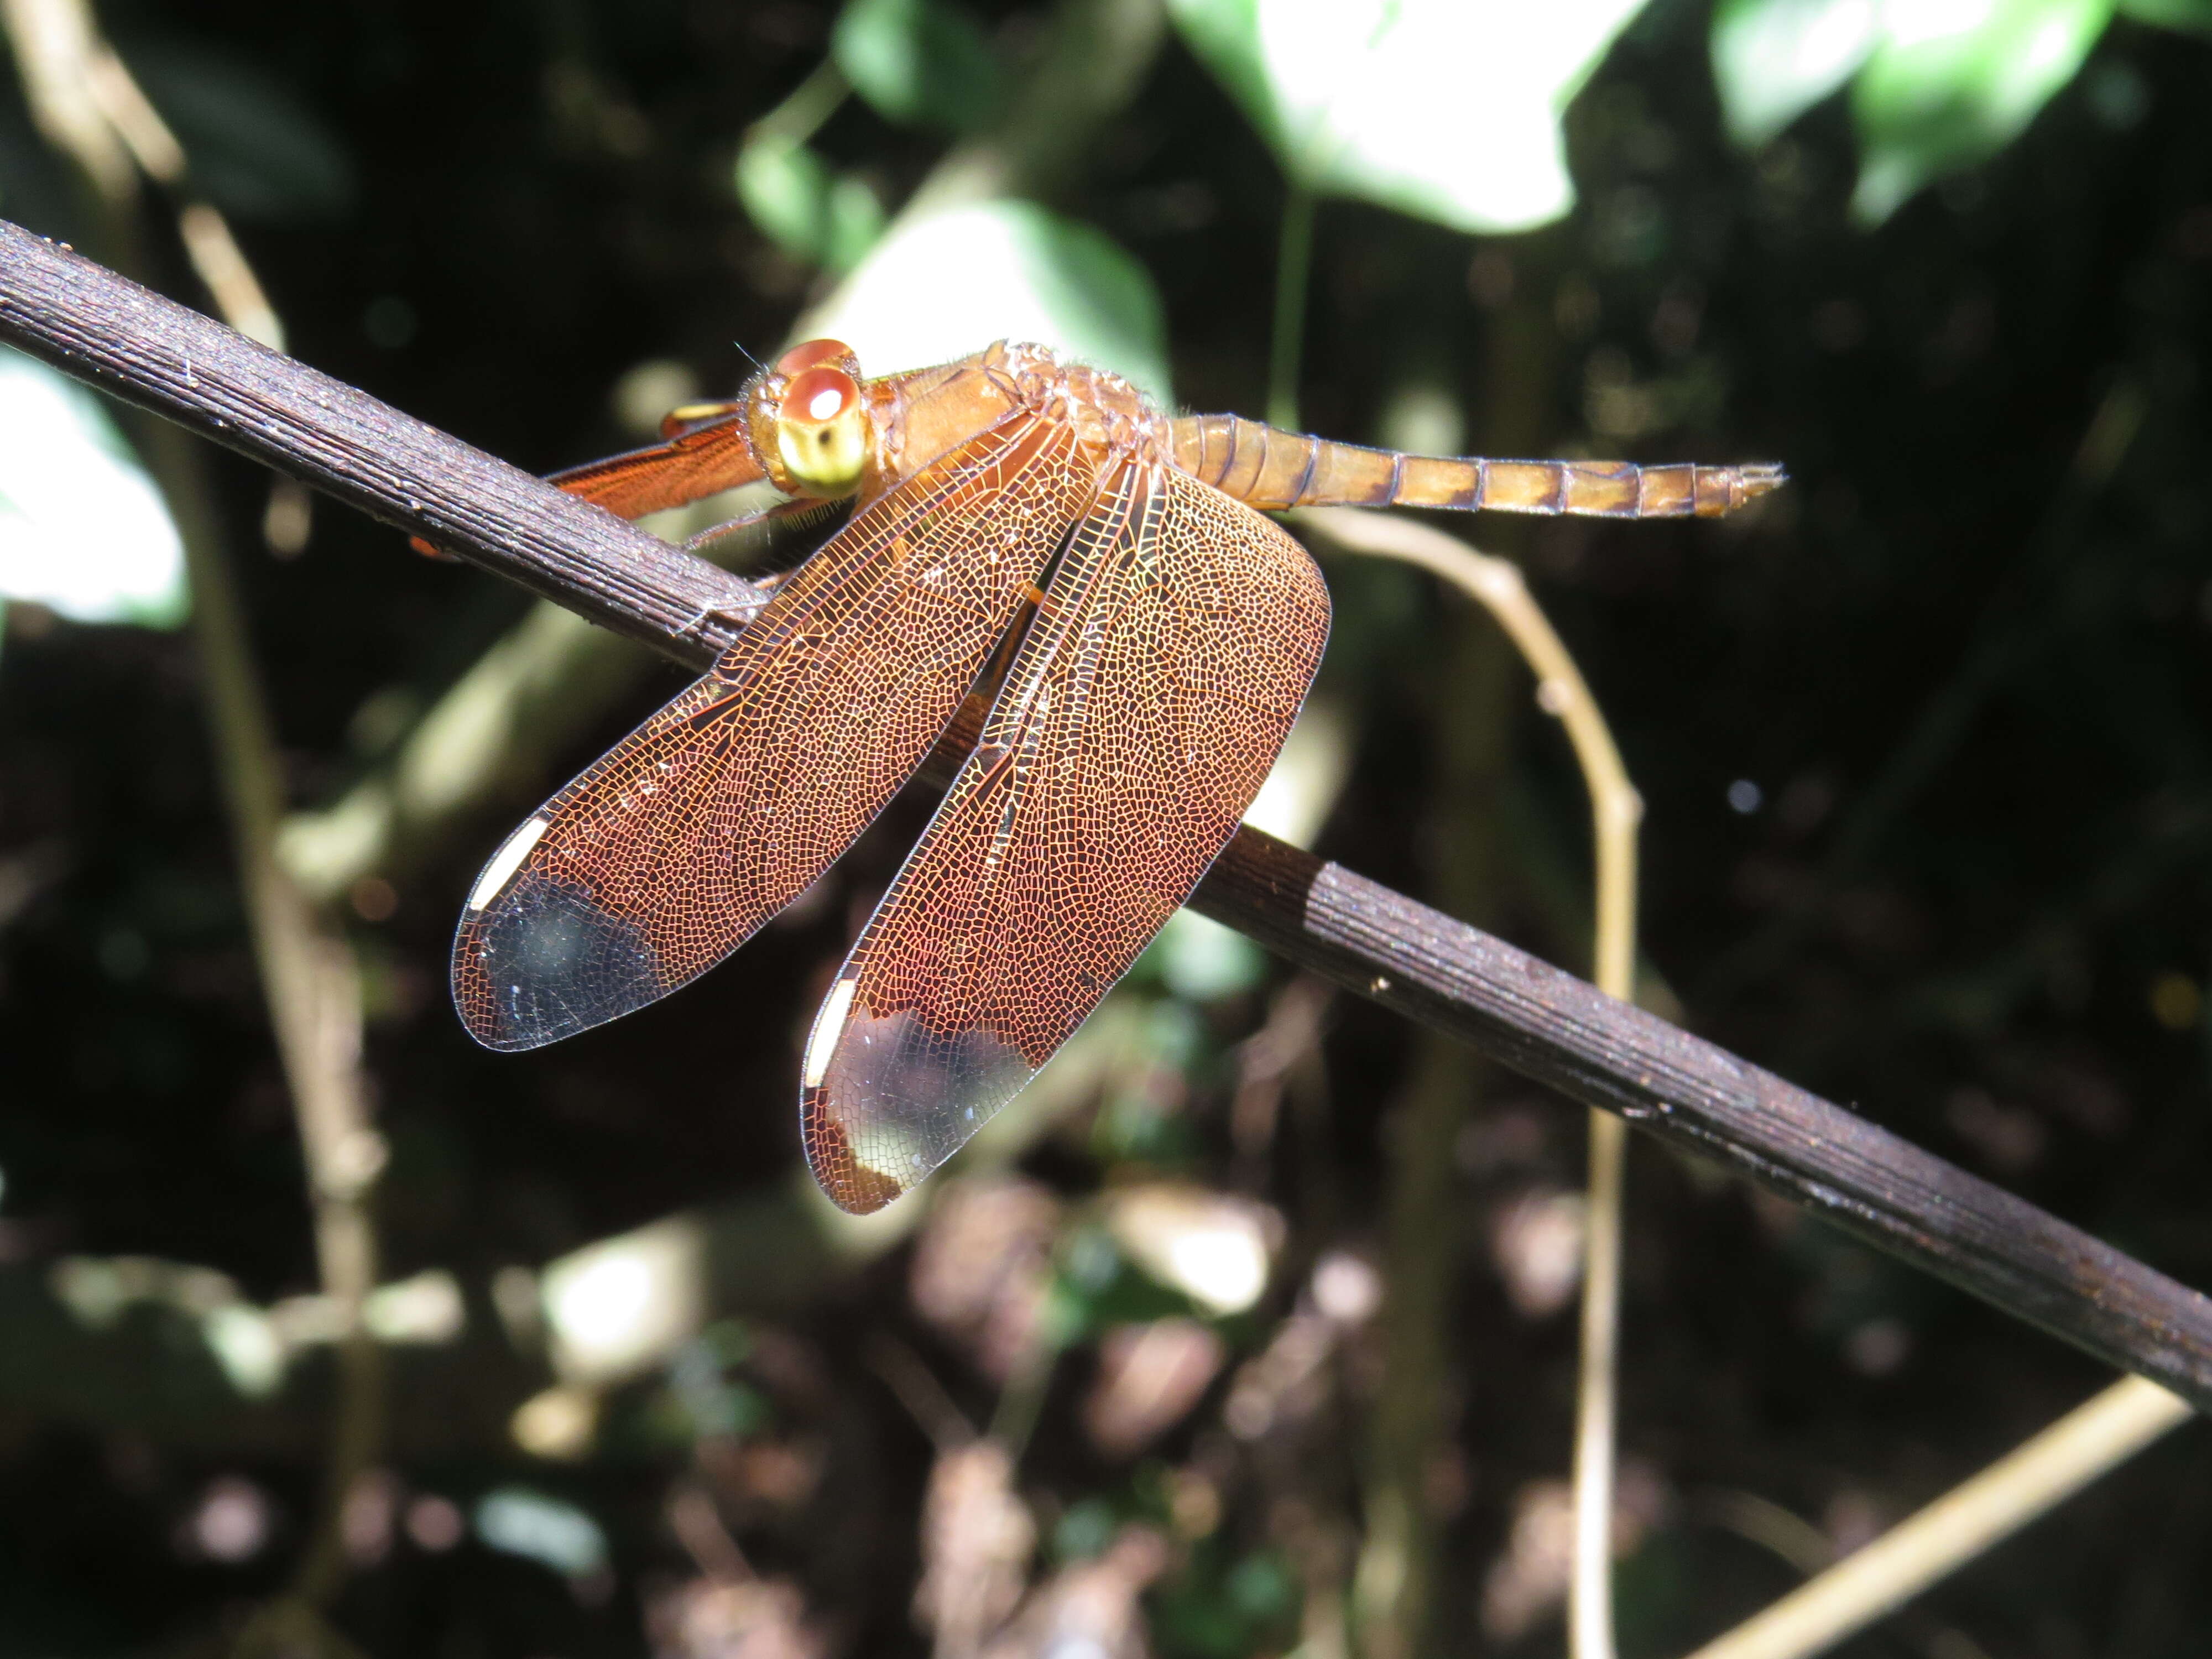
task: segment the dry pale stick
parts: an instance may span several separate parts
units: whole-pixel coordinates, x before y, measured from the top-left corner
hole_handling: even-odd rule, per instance
[[[1982,1553],[2195,1415],[2189,1403],[2155,1384],[2131,1376],[2115,1383],[2033,1438],[1747,1621],[1698,1650],[1689,1659],[1802,1659],[1835,1646]]]
[[[1291,519],[1351,550],[1408,562],[1447,580],[1487,608],[1537,676],[1539,705],[1562,721],[1581,769],[1591,801],[1595,868],[1595,983],[1610,996],[1632,1001],[1637,896],[1637,832],[1644,810],[1599,708],[1570,654],[1529,592],[1519,568],[1417,521],[1358,509],[1307,509]],[[1575,1540],[1568,1608],[1570,1650],[1575,1659],[1612,1659],[1611,1541],[1622,1209],[1627,1123],[1612,1114],[1591,1109],[1574,1466]]]

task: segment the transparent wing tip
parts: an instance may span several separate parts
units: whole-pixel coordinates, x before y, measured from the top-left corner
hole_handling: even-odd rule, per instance
[[[1035,1074],[1036,1068],[1020,1052],[981,1025],[937,1030],[912,1010],[878,1015],[857,1002],[855,979],[844,978],[833,986],[810,1038],[802,1082],[802,1133],[811,1169],[825,1194],[848,1212],[868,1214],[911,1190],[957,1150]]]
[[[483,906],[465,914],[457,935],[451,967],[454,1004],[466,1030],[482,1045],[504,1053],[535,1048],[598,1025],[656,1000],[670,988],[662,980],[650,942],[640,925],[603,908],[586,890],[526,866]]]

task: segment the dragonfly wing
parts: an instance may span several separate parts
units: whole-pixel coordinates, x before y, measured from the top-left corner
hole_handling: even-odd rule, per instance
[[[665,427],[665,442],[555,472],[545,480],[629,520],[699,501],[767,477],[745,434],[743,405],[717,405],[726,412],[686,427]],[[422,537],[411,537],[410,544],[419,552],[442,559],[454,556]]]
[[[582,465],[550,475],[548,481],[629,520],[692,502],[766,477],[746,433],[743,405],[733,405],[731,412],[670,433],[663,443]]]
[[[495,1049],[532,1048],[629,1012],[678,988],[721,959],[821,875],[911,774],[951,720],[1066,527],[1080,516],[1096,483],[1065,424],[1023,413],[969,440],[867,507],[789,579],[714,667],[541,808],[493,856],[468,897],[451,962],[453,999],[471,1035]]]
[[[1317,666],[1328,627],[1328,599],[1318,573],[1297,542],[1250,509],[1176,471],[1130,462],[1109,477],[1070,544],[972,755],[832,987],[808,1042],[802,1075],[802,1130],[812,1171],[831,1198],[849,1211],[872,1211],[917,1183],[1027,1083],[1154,937],[1228,841],[1269,771]]]

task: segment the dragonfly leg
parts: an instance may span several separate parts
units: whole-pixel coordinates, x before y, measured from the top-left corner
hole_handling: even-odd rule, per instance
[[[765,548],[773,548],[840,518],[850,502],[799,499],[778,502],[766,508],[727,520],[688,538],[680,544],[684,550],[725,564],[739,556],[750,556]],[[766,581],[756,578],[756,586],[766,586]]]
[[[674,439],[690,428],[719,420],[743,410],[745,406],[742,401],[715,401],[686,404],[672,410],[659,422],[660,435],[665,439]]]

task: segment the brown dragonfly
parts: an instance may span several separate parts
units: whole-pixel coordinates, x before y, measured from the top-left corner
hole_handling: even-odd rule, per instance
[[[1033,1078],[1189,895],[1257,795],[1316,673],[1330,623],[1329,598],[1309,554],[1262,512],[1310,504],[1403,505],[1623,517],[1718,516],[1776,487],[1778,468],[1422,458],[1296,435],[1232,416],[1165,416],[1121,378],[1004,342],[945,367],[865,380],[849,347],[822,339],[791,349],[732,403],[677,410],[659,445],[556,475],[561,487],[630,518],[766,480],[781,495],[763,518],[797,518],[849,499],[853,516],[787,579],[712,669],[530,817],[492,855],[467,899],[452,957],[453,994],[470,1033],[495,1050],[532,1049],[653,1003],[714,965],[817,880],[916,770],[971,695],[994,700],[951,789],[830,986],[801,1059],[801,1136],[823,1189],[847,1211],[870,1212],[916,1185]]]

